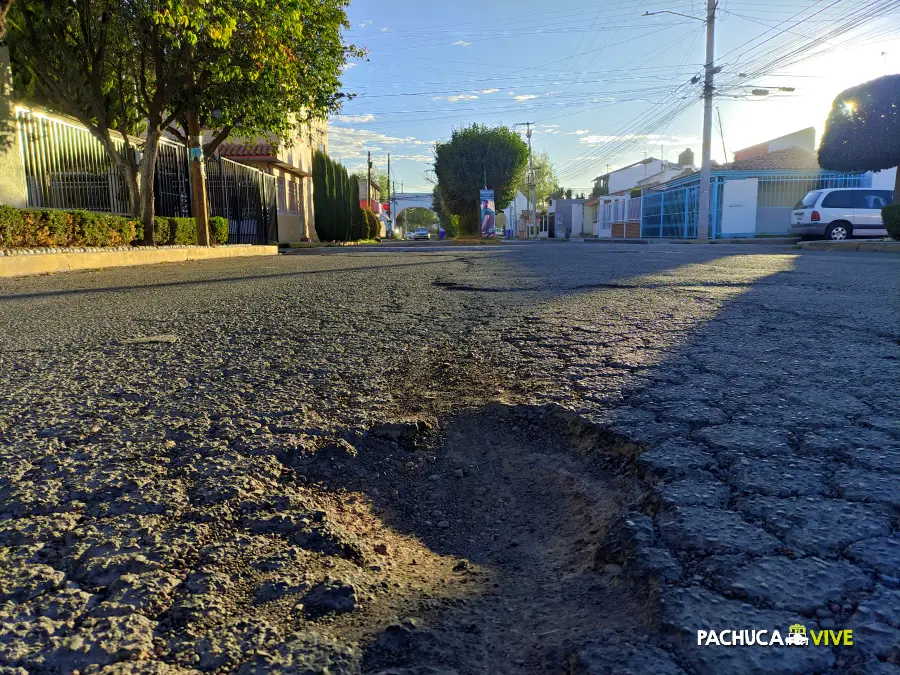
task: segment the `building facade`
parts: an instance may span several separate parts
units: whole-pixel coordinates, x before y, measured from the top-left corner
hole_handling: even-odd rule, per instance
[[[270,139],[233,139],[220,145],[217,151],[218,155],[256,168],[275,177],[277,190],[277,199],[279,243],[317,241],[313,200],[312,161],[314,151],[328,152],[328,140],[327,125],[323,122],[309,125],[289,144]]]

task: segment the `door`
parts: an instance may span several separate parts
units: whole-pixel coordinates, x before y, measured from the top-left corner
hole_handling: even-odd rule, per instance
[[[729,180],[724,182],[722,202],[721,221],[719,229],[719,236],[725,237],[742,235],[755,236],[756,232],[757,199],[758,195],[758,178],[750,178],[742,180]]]
[[[887,236],[882,220],[881,209],[892,201],[892,192],[885,190],[857,190],[853,192],[854,198],[854,234],[862,236]]]
[[[853,190],[832,190],[823,197],[821,203],[820,214],[821,222],[825,224],[826,229],[829,224],[836,221],[845,221],[852,224],[855,222],[855,211],[854,204],[855,198]]]

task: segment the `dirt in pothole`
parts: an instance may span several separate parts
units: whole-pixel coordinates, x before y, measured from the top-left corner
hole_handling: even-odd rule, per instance
[[[572,430],[564,417],[542,408],[495,405],[440,421],[441,426],[411,448],[408,442],[367,437],[357,442],[358,457],[339,460],[324,483],[342,495],[371,505],[365,516],[347,506],[335,507],[334,519],[345,529],[363,535],[377,553],[377,570],[385,575],[386,593],[354,612],[328,621],[328,632],[340,642],[358,642],[363,652],[363,671],[428,666],[464,673],[566,672],[571,655],[608,627],[624,633],[643,632],[653,623],[649,604],[620,580],[592,568],[594,552],[610,524],[638,499],[638,488],[620,464],[621,460]],[[357,472],[345,471],[348,464],[355,464]]]

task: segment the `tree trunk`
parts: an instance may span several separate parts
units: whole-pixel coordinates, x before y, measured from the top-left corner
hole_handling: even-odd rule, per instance
[[[893,205],[900,205],[900,165],[896,169],[895,181],[893,195]]]
[[[192,195],[192,208],[197,230],[197,243],[201,246],[210,246],[210,240],[208,223],[209,219],[206,182],[205,160],[199,119],[196,111],[192,110],[187,112],[190,173],[190,180]]]
[[[151,127],[147,131],[147,136],[139,168],[140,200],[140,218],[143,225],[143,244],[147,246],[155,246],[154,218],[155,212],[154,195],[155,169],[158,152],[160,136],[159,130]]]

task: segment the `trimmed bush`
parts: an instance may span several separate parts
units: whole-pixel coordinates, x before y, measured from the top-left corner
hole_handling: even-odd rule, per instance
[[[155,217],[155,241],[157,245],[197,245],[197,240],[196,221],[192,218],[160,217]]]
[[[229,237],[229,222],[225,217],[219,216],[213,216],[209,221],[211,235],[214,241],[219,244],[227,244]]]
[[[379,236],[380,230],[380,222],[374,212],[370,209],[366,209],[364,210],[367,225],[366,232],[366,239],[374,239]]]
[[[139,229],[136,221],[117,215],[84,211],[67,211],[51,209],[20,209],[0,204],[0,247],[6,248],[27,247],[103,247],[129,245]]]
[[[883,207],[882,212],[882,217],[884,224],[889,236],[895,240],[900,241],[900,204],[894,204]]]

